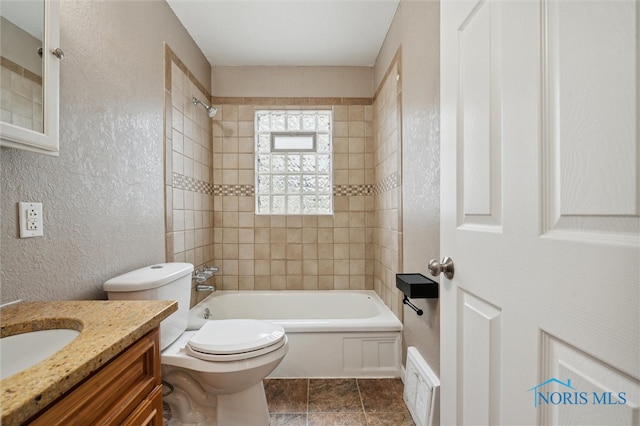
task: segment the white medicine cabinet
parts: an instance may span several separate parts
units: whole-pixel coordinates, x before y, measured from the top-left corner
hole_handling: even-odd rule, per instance
[[[59,0],[3,0],[0,4],[0,21],[1,91],[0,146],[25,150],[55,156],[59,155],[59,86],[60,64],[63,54],[59,46]]]

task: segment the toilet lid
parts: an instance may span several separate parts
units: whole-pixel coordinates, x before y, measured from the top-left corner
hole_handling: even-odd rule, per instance
[[[279,349],[287,344],[287,336],[285,335],[281,340],[269,346],[257,350],[232,354],[211,354],[195,351],[187,344],[184,349],[186,354],[199,359],[207,361],[223,362],[238,361],[243,361],[245,362],[252,358],[271,353]]]
[[[230,355],[250,352],[259,350],[276,344],[282,341],[285,335],[284,328],[279,325],[265,321],[246,319],[231,319],[229,320],[210,320],[189,340],[188,347],[194,351],[205,354],[218,355]]]

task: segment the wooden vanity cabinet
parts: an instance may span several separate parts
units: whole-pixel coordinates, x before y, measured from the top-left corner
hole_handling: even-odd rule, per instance
[[[63,396],[32,419],[28,424],[48,426],[57,425],[137,425],[163,426],[163,418],[161,372],[159,341],[159,329],[155,328]]]

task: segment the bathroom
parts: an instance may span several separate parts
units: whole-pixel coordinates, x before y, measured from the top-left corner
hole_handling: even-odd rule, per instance
[[[453,356],[440,358],[441,342],[450,344],[453,333],[441,333],[440,300],[414,299],[423,316],[404,305],[394,282],[396,272],[416,272],[428,275],[427,261],[451,254],[441,250],[440,225],[440,138],[452,138],[441,131],[441,109],[445,104],[440,97],[447,74],[441,74],[441,61],[450,40],[442,40],[440,3],[432,1],[401,0],[373,66],[343,69],[332,67],[305,70],[219,67],[210,64],[165,1],[65,1],[60,1],[60,42],[65,56],[60,65],[60,156],[53,157],[5,148],[0,151],[1,303],[17,300],[59,300],[106,299],[103,282],[127,271],[165,261],[181,261],[221,268],[211,281],[220,290],[374,290],[403,324],[402,359],[413,345],[439,377],[451,373]],[[295,216],[255,216],[248,130],[253,107],[317,105],[330,104],[339,136],[334,184],[344,191],[334,195],[334,218]],[[529,354],[552,358],[555,349],[588,354],[630,381],[624,387],[638,389],[638,327],[623,335],[605,333],[596,339],[581,332],[590,329],[613,329],[619,316],[637,322],[638,279],[621,291],[582,291],[580,286],[568,291],[561,311],[580,307],[587,312],[602,312],[595,327],[589,314],[579,315],[581,323],[565,330],[564,316],[547,303],[535,304],[546,324],[527,335],[538,344],[523,357],[531,368],[512,363],[519,379],[498,376],[490,391],[524,396],[530,387],[556,373],[534,368],[545,363]],[[637,278],[637,208],[617,230],[591,245],[600,251],[584,255],[573,270],[590,270],[593,287],[606,278],[604,270],[624,270]],[[526,297],[534,287],[561,306],[557,284],[565,270],[538,268],[541,263],[556,265],[552,255],[536,253],[542,261],[520,264],[505,262],[496,253],[473,272],[491,274],[489,278],[519,277],[503,285]],[[180,84],[192,84],[211,99],[219,111],[211,121],[211,155],[201,162],[191,160],[198,155],[177,149],[181,107],[186,117],[197,110],[204,134],[209,124],[205,110],[178,101],[177,69],[186,76]],[[18,239],[17,202],[43,202],[44,238]],[[384,150],[395,154],[394,168],[382,170],[370,157],[377,148],[369,137],[384,125],[401,132],[401,143],[386,145]],[[502,364],[500,340],[486,338],[468,352],[489,354],[483,359]],[[476,301],[479,291],[469,291],[465,303],[491,321],[509,314]],[[594,219],[620,216],[615,198],[585,211]],[[205,184],[195,190],[183,182],[173,185],[174,176],[197,173]],[[623,247],[618,255],[607,258],[601,272],[592,269],[608,245]],[[539,210],[537,204],[504,203],[520,217]],[[531,419],[537,415],[521,402],[512,409],[512,419]],[[519,179],[504,179],[504,195],[522,192]],[[592,174],[577,165],[569,164],[575,183]],[[533,144],[518,146],[532,161],[542,156]],[[542,221],[534,218],[532,228],[517,227],[536,236]],[[396,106],[381,102],[380,93],[393,93]],[[513,94],[530,87],[507,79]],[[633,185],[620,185],[632,192],[623,199],[638,199]],[[456,410],[446,413],[449,423],[456,424]],[[542,197],[554,192],[525,187]],[[192,292],[192,304],[209,294]],[[605,351],[622,341],[626,350]],[[535,316],[524,303],[523,318]],[[443,330],[452,331],[452,321],[443,321]],[[481,388],[473,388],[473,396],[485,395]],[[180,155],[165,156],[169,146]],[[521,67],[521,75],[538,67]],[[447,389],[448,402],[457,398]],[[491,242],[501,233],[491,231]],[[549,199],[565,201],[558,195]]]
[[[399,318],[404,318],[404,347],[415,345],[437,373],[439,361],[438,303],[415,301],[426,313],[421,317],[403,307],[393,279],[396,271],[426,272],[426,261],[439,255],[438,122],[439,18],[437,2],[401,2],[374,67],[324,68],[307,70],[323,84],[308,84],[309,90],[274,84],[282,73],[300,74],[294,69],[259,69],[243,78],[270,84],[268,88],[251,93],[242,80],[233,80],[234,69],[212,68],[166,2],[60,2],[60,42],[65,55],[60,72],[60,156],[52,157],[3,148],[1,153],[2,205],[2,303],[14,300],[105,299],[102,284],[109,278],[149,264],[174,260],[221,267],[214,281],[218,289],[232,290],[337,289],[375,289]],[[335,218],[255,216],[253,196],[220,196],[212,192],[226,184],[253,185],[244,165],[230,166],[223,163],[224,153],[251,153],[236,137],[221,148],[221,126],[236,120],[241,132],[251,105],[238,105],[237,99],[248,97],[281,97],[294,103],[305,98],[345,98],[347,105],[337,105],[333,121],[343,129],[351,118],[362,133],[357,136],[362,145],[365,127],[371,144],[374,94],[401,53],[402,57],[402,151],[403,184],[393,188],[392,204],[386,202],[389,236],[375,245],[372,222],[377,213],[373,194],[334,197]],[[183,211],[166,211],[165,178],[164,160],[165,138],[165,99],[171,91],[165,84],[165,52],[170,50],[210,95],[221,98],[213,122],[213,151],[209,178],[214,187],[210,194],[185,191],[186,210],[203,209],[202,220],[185,220],[182,230],[175,219]],[[365,171],[364,147],[360,146],[349,171],[348,140],[344,140],[343,167],[336,171],[336,185],[360,187],[376,184],[372,163]],[[45,231],[44,238],[17,239],[17,201],[37,201],[43,204]],[[303,244],[318,260],[302,262],[295,252]],[[285,254],[273,262],[264,262],[282,248]],[[229,216],[241,221],[236,228],[226,226]],[[356,238],[352,244],[342,238],[351,232]],[[192,303],[207,294],[193,292]],[[239,255],[235,260],[224,251],[229,249]],[[352,260],[342,255],[345,251],[355,253]],[[227,181],[227,175],[239,176],[237,181]],[[298,272],[286,273],[287,263]]]

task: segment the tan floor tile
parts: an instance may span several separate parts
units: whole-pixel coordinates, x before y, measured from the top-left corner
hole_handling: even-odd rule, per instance
[[[407,410],[406,405],[403,400],[403,382],[399,379],[358,379],[358,384],[365,412],[392,412],[405,413]]]
[[[307,409],[308,379],[266,379],[264,383],[265,392],[270,413],[306,413]]]
[[[415,426],[410,414],[402,398],[403,385],[400,379],[355,379],[351,378],[335,379],[265,379],[264,384],[270,415],[270,426]],[[171,414],[167,404],[164,415],[167,420]]]
[[[310,379],[309,386],[309,412],[362,412],[362,406],[357,386],[355,379]]]
[[[307,426],[307,414],[297,413],[293,414],[289,413],[282,413],[278,414],[270,414],[270,426]]]
[[[367,423],[368,426],[416,426],[408,411],[405,413],[366,413]]]
[[[367,424],[364,413],[309,413],[307,426],[366,426]]]

